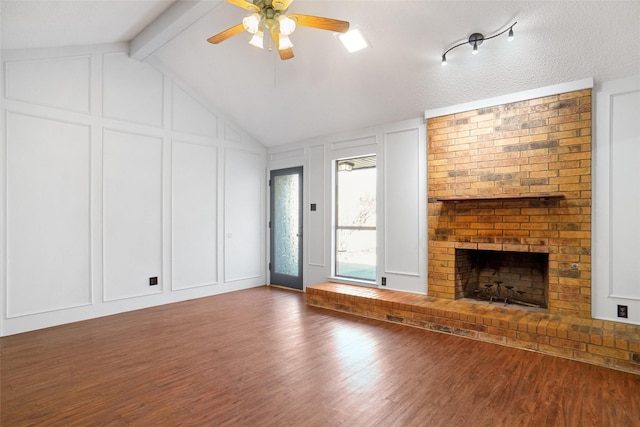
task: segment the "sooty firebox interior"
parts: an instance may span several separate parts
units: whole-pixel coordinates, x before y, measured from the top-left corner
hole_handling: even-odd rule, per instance
[[[512,304],[533,309],[548,309],[548,273],[549,257],[547,253],[496,251],[482,250],[456,249],[456,282],[464,291],[464,297],[499,304],[508,305]]]

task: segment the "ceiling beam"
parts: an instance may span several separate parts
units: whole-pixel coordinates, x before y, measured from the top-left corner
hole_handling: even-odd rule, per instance
[[[152,55],[159,49],[213,9],[220,5],[223,1],[201,0],[178,0],[173,4],[139,33],[129,42],[129,53],[131,58],[141,61],[144,61]]]

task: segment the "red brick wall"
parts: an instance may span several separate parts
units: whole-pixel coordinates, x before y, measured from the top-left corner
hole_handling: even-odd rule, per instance
[[[591,316],[591,90],[583,90],[434,118],[427,120],[428,147],[428,292],[430,296],[452,299],[462,298],[462,290],[455,280],[455,248],[493,250],[541,252],[549,253],[549,312],[586,318]],[[541,194],[562,195],[560,199],[501,199],[477,201],[472,197],[533,196]],[[456,203],[437,200],[454,197],[472,199]]]

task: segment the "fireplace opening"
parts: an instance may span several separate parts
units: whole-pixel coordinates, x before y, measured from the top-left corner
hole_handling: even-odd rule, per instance
[[[548,304],[548,275],[549,257],[548,253],[517,252],[461,249],[456,249],[455,255],[456,279],[456,285],[462,292],[464,297],[493,304],[518,306],[522,308],[547,310]]]

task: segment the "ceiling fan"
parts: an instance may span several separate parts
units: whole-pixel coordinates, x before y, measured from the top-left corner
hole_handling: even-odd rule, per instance
[[[249,43],[254,46],[264,49],[264,33],[269,32],[282,60],[292,59],[294,55],[289,37],[294,31],[297,25],[341,33],[347,32],[349,28],[349,22],[328,18],[298,14],[285,14],[293,0],[256,0],[252,2],[248,0],[224,0],[229,3],[252,12],[249,16],[245,17],[240,24],[231,27],[207,39],[211,44],[217,44],[244,31],[253,35]]]

